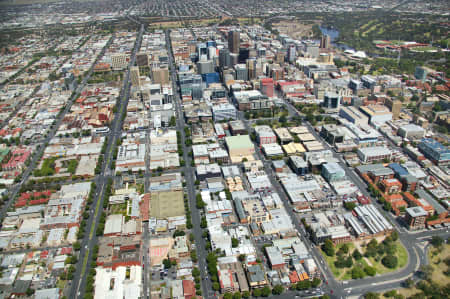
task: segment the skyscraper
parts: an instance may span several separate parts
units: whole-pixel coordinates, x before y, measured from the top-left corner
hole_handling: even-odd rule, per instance
[[[287,57],[288,55],[288,61],[292,63],[293,62],[295,61],[297,54],[295,45],[290,45],[288,48]]]
[[[331,109],[339,109],[340,105],[340,98],[342,98],[338,95],[333,93],[325,93],[323,105],[324,108]]]
[[[230,55],[229,50],[224,48],[219,50],[219,64],[220,68],[229,67],[230,67],[231,64],[230,59]]]
[[[228,36],[228,47],[230,52],[233,53],[239,53],[240,41],[240,33],[237,31],[232,30],[234,31],[229,31]]]
[[[331,41],[331,39],[329,35],[322,35],[320,46],[320,48],[325,49],[329,49]]]

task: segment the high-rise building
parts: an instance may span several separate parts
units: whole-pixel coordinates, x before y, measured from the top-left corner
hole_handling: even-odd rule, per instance
[[[280,50],[279,51],[278,50],[276,54],[275,61],[276,63],[280,64],[284,63],[286,53],[284,52],[286,51]]]
[[[329,109],[339,109],[340,105],[340,98],[342,98],[338,95],[333,93],[325,93],[324,98],[323,107]]]
[[[238,59],[239,63],[245,63],[246,61],[250,56],[250,52],[248,48],[242,47],[240,48],[239,49],[239,55]]]
[[[232,67],[237,64],[238,64],[238,62],[239,54],[237,53],[230,53],[230,67]]]
[[[239,53],[240,41],[240,33],[237,31],[232,30],[234,31],[229,31],[228,36],[228,47],[230,52],[238,54]]]
[[[292,63],[293,62],[295,61],[297,54],[295,45],[291,45],[288,47],[287,58],[288,56],[288,61]]]
[[[248,79],[251,80],[255,79],[256,77],[256,59],[254,58],[250,59],[247,59],[246,64],[246,66],[248,70]]]
[[[225,49],[220,49],[219,54],[219,67],[221,68],[230,67],[231,63],[230,59],[230,55],[229,50],[224,48]]]
[[[329,35],[322,35],[320,46],[321,49],[328,49],[330,48],[331,40],[331,39]]]
[[[414,75],[416,79],[423,81],[425,81],[427,77],[429,69],[424,67],[418,66],[417,66],[415,70],[415,74]]]
[[[208,60],[206,61],[199,61],[197,64],[197,69],[199,74],[205,74],[214,72],[214,66],[212,60]]]
[[[133,66],[132,68],[131,66],[130,73],[131,81],[133,86],[140,86],[140,76],[139,67],[135,66]]]
[[[303,46],[303,50],[306,55],[313,58],[317,58],[319,55],[319,44],[318,46],[315,42],[309,41],[304,41],[302,42]]]
[[[386,98],[385,103],[387,107],[391,109],[393,119],[399,119],[399,115],[401,111],[402,106],[402,102],[399,100],[395,100],[390,98]]]
[[[235,66],[236,76],[236,80],[240,80],[247,81],[248,79],[248,71],[245,64],[238,64],[236,65]]]

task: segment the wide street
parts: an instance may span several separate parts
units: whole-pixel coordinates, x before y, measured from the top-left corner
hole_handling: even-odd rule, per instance
[[[196,249],[198,260],[198,267],[200,271],[202,279],[201,281],[203,297],[206,298],[210,298],[213,294],[211,281],[208,279],[204,279],[208,276],[206,260],[207,253],[205,249],[205,242],[202,236],[202,230],[200,226],[201,217],[196,205],[196,195],[194,181],[195,172],[192,166],[191,168],[191,158],[188,154],[190,150],[185,144],[186,138],[184,130],[186,124],[184,120],[183,113],[181,106],[181,98],[179,92],[178,83],[176,73],[176,69],[173,56],[173,52],[170,39],[169,31],[166,29],[166,44],[169,54],[169,71],[171,78],[176,110],[176,120],[177,130],[181,136],[181,143],[183,151],[183,159],[185,162],[184,173],[190,208],[193,227],[192,232],[195,238]]]
[[[96,235],[96,231],[103,209],[103,201],[108,178],[105,173],[110,167],[112,160],[112,153],[116,144],[117,138],[119,138],[122,127],[122,115],[126,112],[126,108],[128,103],[130,88],[130,67],[134,65],[137,51],[140,47],[144,26],[141,25],[128,66],[122,89],[119,96],[120,100],[118,108],[111,125],[111,134],[109,135],[108,142],[104,156],[101,173],[97,176],[96,180],[97,188],[94,196],[94,200],[91,206],[91,211],[90,216],[87,222],[85,235],[81,243],[81,248],[78,259],[69,298],[82,298],[86,284],[87,272],[89,269],[92,256],[92,250],[99,240]]]

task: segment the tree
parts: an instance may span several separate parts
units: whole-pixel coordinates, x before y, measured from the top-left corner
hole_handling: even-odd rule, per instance
[[[253,296],[256,297],[261,297],[262,291],[261,289],[254,289],[253,292]]]
[[[364,271],[367,275],[372,276],[374,276],[376,274],[376,270],[375,268],[370,266],[366,266],[365,268],[364,266]]]
[[[354,209],[356,207],[356,203],[352,202],[345,202],[344,205],[345,208],[350,211]]]
[[[329,239],[326,239],[323,245],[322,246],[322,250],[329,256],[334,256],[335,254],[335,250],[333,242]]]
[[[164,268],[167,269],[171,268],[172,264],[170,260],[168,259],[164,259],[163,262]]]
[[[351,275],[352,279],[357,279],[364,278],[365,274],[363,270],[359,267],[355,267],[357,266],[353,267],[351,271]]]
[[[245,298],[249,298],[250,296],[250,292],[249,291],[245,291],[242,293],[242,297]]]
[[[396,290],[391,290],[386,292],[382,295],[385,297],[393,297],[397,294]]]
[[[345,243],[341,246],[340,251],[341,249],[343,253],[347,254],[349,251],[349,247],[347,243]]]
[[[240,254],[238,257],[238,258],[240,262],[244,262],[246,258],[246,255],[244,254]]]
[[[423,276],[424,279],[426,280],[430,280],[432,276],[433,271],[433,267],[430,265],[425,265],[420,267],[420,271]]]
[[[441,247],[444,241],[442,237],[438,236],[433,236],[430,243],[431,243],[433,247],[437,248]]]
[[[35,292],[35,290],[31,288],[28,288],[26,291],[27,296],[31,297]]]
[[[367,292],[364,296],[364,299],[377,299],[379,298],[379,294],[378,293],[370,292],[368,294]]]
[[[233,297],[232,293],[225,293],[223,297],[225,299],[233,299]]]
[[[201,274],[199,269],[195,267],[194,269],[193,267],[192,274],[195,278],[196,277],[200,276]]]
[[[234,248],[238,247],[239,243],[238,239],[234,238],[231,238],[232,247]]]
[[[414,285],[414,280],[410,278],[409,278],[405,280],[404,283],[405,287],[410,288],[412,288]]]
[[[218,282],[214,282],[212,285],[213,290],[215,291],[219,291],[220,289],[220,284]]]
[[[317,288],[321,283],[321,279],[318,278],[314,278],[311,283],[311,285],[313,288]]]
[[[398,233],[397,231],[393,231],[390,236],[392,241],[394,241],[394,242],[398,240]]]
[[[358,249],[355,249],[352,254],[353,258],[358,261],[359,260],[361,260],[362,256],[362,255],[359,251]]]
[[[398,260],[396,256],[392,255],[386,255],[381,261],[384,266],[391,269],[396,268],[398,264]]]
[[[237,293],[236,291],[233,295],[233,299],[241,299],[242,297],[241,293],[237,291]]]
[[[272,293],[275,295],[279,295],[283,293],[284,291],[284,289],[282,285],[277,285],[272,289]]]
[[[271,289],[267,286],[264,286],[261,291],[261,295],[264,297],[269,297],[271,293]]]
[[[200,224],[201,228],[206,228],[207,226],[207,221],[205,217],[202,217],[201,222]]]
[[[182,236],[185,236],[185,232],[180,230],[176,230],[173,235],[174,239],[176,237]]]
[[[296,285],[296,289],[300,291],[301,290],[305,290],[310,288],[311,286],[311,282],[308,280],[302,280],[304,281],[299,281]]]
[[[73,246],[74,250],[78,251],[79,249],[80,251],[81,246],[79,242],[78,241],[74,243]]]

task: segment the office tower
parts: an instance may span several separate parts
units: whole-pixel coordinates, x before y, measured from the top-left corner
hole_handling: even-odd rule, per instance
[[[256,78],[256,59],[254,58],[250,58],[252,59],[247,59],[246,64],[248,71],[248,79],[251,80]]]
[[[385,101],[385,105],[391,110],[393,119],[399,119],[399,115],[402,107],[402,102],[399,100],[395,100],[391,98],[387,98]]]
[[[239,50],[239,54],[238,61],[240,63],[245,63],[246,61],[249,57],[250,52],[248,48],[242,48],[242,46]]]
[[[239,54],[235,53],[230,53],[230,67],[232,67],[237,64],[238,64],[238,62]]]
[[[278,50],[276,54],[275,61],[276,63],[280,64],[284,63],[285,59],[285,54],[286,54],[284,50],[279,50],[279,52]]]
[[[235,66],[236,76],[236,80],[240,80],[247,81],[248,79],[248,71],[245,64],[238,64]]]
[[[228,32],[228,47],[230,52],[238,54],[239,53],[240,41],[240,33],[237,31],[233,31],[235,30]]]
[[[288,61],[292,63],[293,62],[295,61],[296,57],[296,49],[295,45],[290,45],[288,48],[287,57],[288,55]]]
[[[214,72],[214,66],[212,60],[209,60],[205,61],[199,61],[197,64],[197,69],[199,74],[203,74],[212,73]]]
[[[324,97],[323,107],[329,109],[338,109],[340,106],[340,96],[336,94],[332,93],[326,93]]]
[[[140,76],[139,67],[135,66],[133,66],[132,68],[131,66],[130,73],[131,81],[133,86],[140,86]]]
[[[329,35],[322,35],[320,46],[321,49],[328,49],[330,48],[331,40],[331,39]]]
[[[200,58],[201,56],[206,55],[207,57],[208,53],[208,49],[206,43],[198,43],[196,47],[197,47],[197,55],[200,60]]]
[[[424,82],[426,79],[428,74],[428,70],[430,69],[424,67],[418,66],[417,66],[415,70],[415,75],[414,73],[415,78]]]
[[[225,49],[220,49],[219,54],[219,67],[221,68],[230,67],[231,63],[230,59],[230,55],[229,50],[224,48]]]
[[[309,57],[316,58],[319,56],[319,49],[318,45],[313,42],[304,42],[304,50],[305,52]]]
[[[208,47],[208,59],[212,59],[217,56],[216,52],[216,48],[214,47]]]

